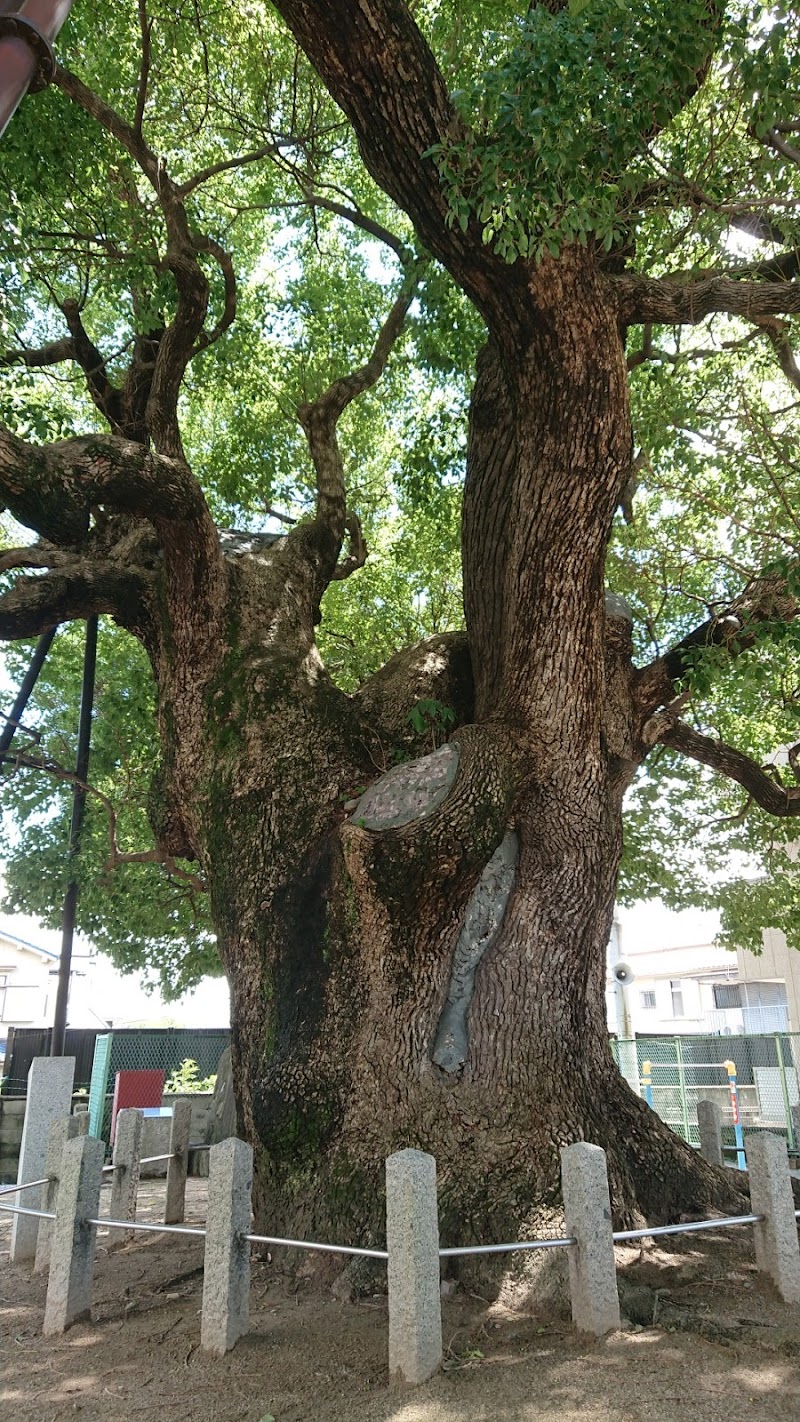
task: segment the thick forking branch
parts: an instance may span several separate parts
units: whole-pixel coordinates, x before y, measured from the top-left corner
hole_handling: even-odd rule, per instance
[[[83,325],[78,302],[73,300],[65,300],[61,306],[72,340],[74,358],[84,372],[89,392],[95,405],[111,426],[112,431],[120,433],[121,411],[120,391],[113,385],[108,376],[103,356],[91,340]]]
[[[756,323],[765,333],[776,354],[780,367],[788,381],[800,392],[800,366],[794,353],[790,338],[790,328],[788,323],[775,318],[763,318]]]
[[[392,349],[401,334],[407,313],[428,260],[424,259],[408,272],[402,288],[378,334],[370,356],[363,366],[347,376],[337,379],[315,400],[298,408],[297,417],[306,435],[316,475],[318,495],[316,521],[326,529],[332,540],[333,560],[327,559],[321,574],[325,585],[335,577],[339,552],[348,523],[344,470],[336,432],[337,423],[342,413],[353,400],[376,384],[385,369]],[[346,577],[366,560],[366,553],[359,523],[351,519],[351,564],[337,576]]]
[[[108,614],[137,635],[147,645],[154,637],[147,596],[152,577],[149,570],[134,566],[126,567],[110,561],[75,559],[37,576],[19,578],[8,591],[0,592],[0,640],[14,640],[36,636],[63,622],[82,620],[97,614]],[[32,556],[27,562],[34,567]]]
[[[788,817],[800,815],[800,786],[784,786],[774,775],[768,773],[746,754],[723,742],[704,735],[666,711],[657,713],[645,726],[646,741],[651,744],[659,743],[669,747],[741,784],[760,807],[776,817]]]
[[[524,338],[529,312],[526,263],[519,262],[509,267],[484,239],[480,223],[472,215],[465,231],[452,220],[432,150],[464,130],[431,49],[414,20],[409,6],[400,0],[275,0],[275,6],[336,102],[352,124],[366,168],[378,184],[410,217],[426,250],[441,262],[487,318],[498,317],[498,304],[502,306],[502,329],[510,341]]]
[[[183,452],[177,416],[178,397],[185,370],[193,355],[213,342],[230,326],[236,311],[236,287],[233,266],[227,253],[212,236],[198,237],[191,232],[181,190],[170,178],[162,158],[151,150],[141,134],[141,127],[131,126],[77,77],[59,66],[54,82],[117,140],[137,164],[154,189],[164,217],[168,243],[163,265],[174,276],[178,297],[174,319],[160,338],[147,402],[146,423],[160,452],[182,458]],[[211,332],[204,332],[210,287],[197,255],[205,251],[215,258],[222,272],[225,292],[222,316]],[[145,58],[142,73],[146,79]]]
[[[88,528],[91,507],[102,505],[150,519],[155,524],[210,519],[201,489],[183,461],[154,453],[140,445],[112,435],[89,435],[43,447],[31,446],[0,425],[0,500],[21,523],[57,545],[80,542]]]
[[[356,515],[352,514],[346,519],[346,531],[349,536],[349,551],[346,557],[340,560],[337,564],[332,575],[331,581],[346,580],[353,573],[365,565],[368,554],[368,550],[360,520]]]
[[[710,314],[720,312],[755,320],[800,312],[800,281],[757,281],[739,280],[733,276],[707,272],[685,280],[676,277],[652,278],[640,274],[628,273],[606,277],[616,294],[622,325],[673,324],[696,324]]]
[[[10,350],[0,355],[0,368],[20,365],[30,369],[43,368],[77,359],[72,338],[63,338],[39,348],[30,348],[22,347]]]
[[[22,580],[5,595],[3,611],[8,620],[0,623],[0,635],[11,638],[32,634],[59,621],[85,615],[85,603],[100,599],[99,611],[121,612],[115,588],[128,589],[136,618],[139,582],[132,579],[124,563],[110,562],[105,579],[97,583],[90,551],[85,544],[92,509],[97,506],[149,520],[164,554],[165,592],[171,615],[187,627],[186,654],[191,660],[218,646],[217,631],[225,598],[225,573],[219,538],[199,484],[181,458],[171,459],[113,435],[83,437],[41,448],[33,447],[0,426],[0,502],[22,523],[56,546],[82,545],[85,558],[76,553],[76,568]]]

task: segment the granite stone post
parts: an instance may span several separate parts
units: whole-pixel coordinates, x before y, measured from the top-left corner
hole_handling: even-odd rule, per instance
[[[707,1162],[720,1167],[724,1164],[721,1135],[722,1127],[722,1114],[719,1106],[715,1101],[700,1099],[697,1104],[697,1119],[700,1138],[700,1153]]]
[[[584,1142],[578,1142],[564,1148],[561,1153],[561,1178],[567,1236],[573,1236],[578,1243],[567,1250],[573,1323],[580,1332],[601,1336],[620,1327],[621,1321],[617,1286],[611,1212],[605,1153],[600,1147]]]
[[[173,1106],[169,1146],[170,1158],[167,1165],[165,1210],[164,1223],[183,1223],[185,1216],[185,1197],[188,1168],[191,1114],[191,1103],[187,1101],[176,1101]]]
[[[746,1156],[750,1187],[751,1213],[764,1215],[764,1221],[754,1226],[755,1248],[757,1267],[770,1275],[782,1299],[787,1302],[800,1302],[800,1250],[786,1144],[784,1137],[768,1132],[759,1132],[746,1135]]]
[[[244,1237],[251,1229],[251,1194],[253,1170],[253,1153],[250,1146],[237,1138],[231,1138],[212,1147],[210,1151],[208,1197],[201,1326],[201,1345],[204,1350],[222,1357],[249,1328],[250,1244]]]
[[[117,1113],[112,1162],[112,1184],[109,1208],[109,1219],[135,1221],[139,1185],[143,1119],[142,1111],[135,1108],[124,1108]],[[113,1231],[111,1244],[123,1243],[131,1238],[131,1232]]]
[[[43,1329],[46,1335],[61,1334],[73,1321],[89,1316],[96,1244],[96,1226],[88,1223],[88,1219],[98,1217],[100,1191],[105,1150],[104,1142],[87,1136],[67,1142],[62,1156],[61,1175],[51,1247],[51,1259]]]
[[[435,1159],[430,1155],[410,1148],[390,1155],[386,1161],[386,1219],[388,1266],[389,1360],[390,1380],[418,1385],[431,1377],[440,1367],[443,1355],[442,1344],[438,1212]]]
[[[42,1189],[42,1208],[53,1213],[56,1208],[60,1181],[63,1152],[67,1141],[88,1135],[88,1113],[83,1113],[58,1119],[51,1125],[44,1172],[48,1179],[47,1183]],[[34,1272],[38,1273],[49,1269],[54,1220],[42,1218],[39,1222],[34,1268]]]
[[[33,1059],[27,1081],[27,1099],[17,1178],[19,1184],[44,1177],[50,1128],[53,1122],[70,1114],[75,1062],[75,1057]],[[13,1218],[10,1252],[11,1262],[35,1259],[39,1219],[16,1214]],[[40,1209],[41,1186],[27,1191],[13,1200],[29,1209]]]

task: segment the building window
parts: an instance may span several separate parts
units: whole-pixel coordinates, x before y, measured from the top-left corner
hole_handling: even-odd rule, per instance
[[[656,1005],[656,995],[655,990],[644,990],[640,992],[640,1005],[642,1009],[651,1010],[655,1009]]]
[[[672,1002],[672,1016],[678,1018],[684,1016],[684,1011],[682,985],[682,980],[671,980],[670,983]]]
[[[734,1009],[742,1007],[740,984],[713,984],[714,1007],[718,1009]]]

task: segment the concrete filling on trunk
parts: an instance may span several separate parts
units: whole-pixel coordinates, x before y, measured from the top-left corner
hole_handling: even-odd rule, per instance
[[[444,801],[455,779],[459,758],[459,751],[456,745],[447,743],[428,755],[394,768],[384,775],[361,796],[351,818],[351,822],[368,829],[379,830],[403,826],[429,813]]]
[[[464,921],[455,949],[447,998],[440,1018],[433,1056],[434,1063],[445,1071],[457,1072],[467,1060],[468,1046],[467,1015],[474,989],[475,975],[479,962],[495,940],[502,924],[508,900],[514,883],[519,846],[517,833],[509,831],[483,871],[468,903]]]

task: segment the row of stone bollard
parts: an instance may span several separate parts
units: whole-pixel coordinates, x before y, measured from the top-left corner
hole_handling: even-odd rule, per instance
[[[34,1256],[34,1272],[49,1270],[44,1333],[59,1333],[90,1309],[97,1226],[88,1222],[98,1218],[105,1153],[105,1142],[87,1136],[88,1118],[85,1113],[56,1120],[51,1125],[45,1167],[46,1184],[42,1194],[42,1205],[48,1216],[36,1220],[26,1217],[38,1229],[24,1237],[24,1248],[18,1247],[14,1259]],[[141,1163],[142,1113],[134,1108],[118,1112],[111,1170],[112,1184],[108,1219],[135,1222]],[[165,1223],[178,1223],[184,1220],[191,1109],[189,1102],[176,1102],[172,1116],[167,1167]],[[123,1243],[132,1232],[121,1231]]]
[[[362,1251],[388,1260],[389,1376],[405,1383],[421,1383],[434,1374],[442,1362],[440,1253],[435,1159],[421,1151],[403,1149],[386,1160],[386,1251]],[[210,1150],[207,1224],[205,1230],[205,1252],[200,1346],[208,1352],[222,1357],[249,1328],[251,1229],[252,1149],[233,1137]],[[566,1235],[557,1245],[567,1248],[573,1321],[578,1331],[598,1337],[621,1326],[613,1232],[605,1153],[598,1147],[581,1141],[561,1150],[561,1169]],[[56,1211],[49,1245],[51,1258],[44,1331],[57,1334],[90,1310],[98,1209],[103,1157],[103,1143],[83,1136],[63,1141]],[[752,1212],[762,1218],[754,1222],[757,1266],[771,1276],[785,1301],[800,1302],[800,1252],[785,1142],[775,1135],[760,1132],[747,1138]],[[114,1171],[127,1172],[127,1189],[133,1180],[135,1151],[127,1156],[121,1147]],[[119,1186],[117,1219],[130,1218],[130,1197]],[[129,1126],[122,1140],[136,1142],[135,1129]],[[447,1254],[474,1252],[467,1248],[443,1251]]]

